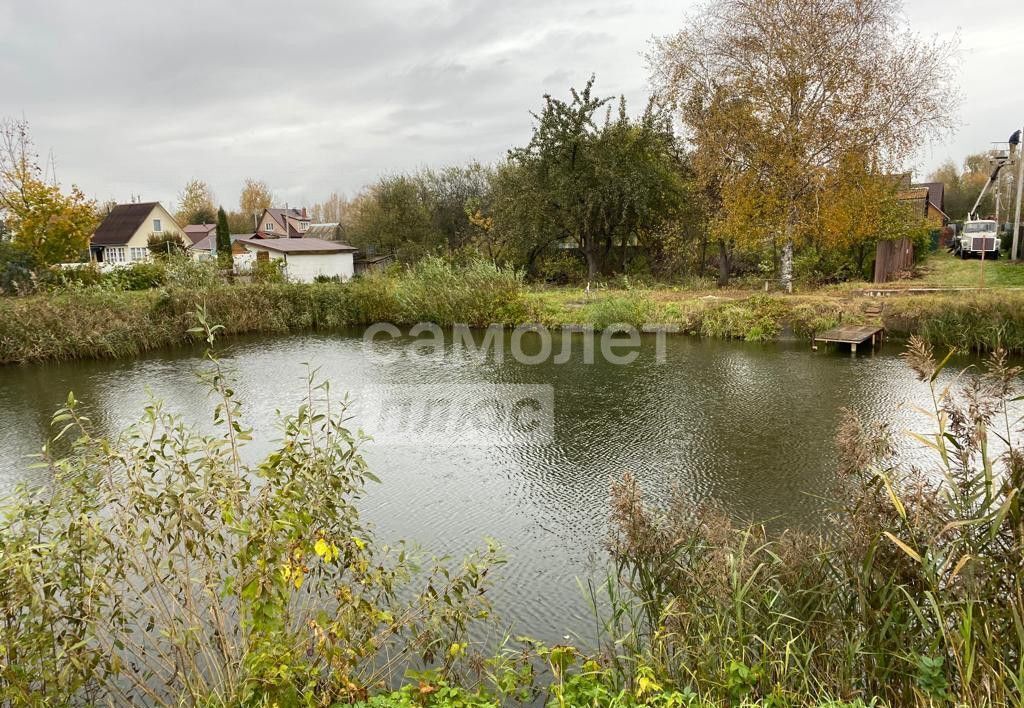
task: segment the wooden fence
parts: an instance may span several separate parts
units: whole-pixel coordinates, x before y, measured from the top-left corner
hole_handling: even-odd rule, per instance
[[[896,240],[879,241],[877,245],[874,273],[874,283],[883,283],[898,279],[902,274],[911,270],[914,258],[912,243],[908,237]]]

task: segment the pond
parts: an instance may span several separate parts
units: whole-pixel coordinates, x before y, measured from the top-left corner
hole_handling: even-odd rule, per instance
[[[434,554],[458,554],[480,546],[487,536],[502,543],[507,559],[493,596],[500,617],[518,632],[555,642],[570,633],[592,642],[593,619],[579,582],[603,575],[609,481],[629,470],[655,499],[677,488],[694,501],[714,500],[742,519],[767,521],[776,526],[820,524],[828,501],[820,496],[835,470],[833,437],[844,406],[902,428],[928,426],[911,405],[930,406],[928,393],[898,357],[899,345],[887,344],[879,352],[852,358],[845,353],[811,352],[806,344],[761,345],[668,336],[660,353],[654,336],[645,336],[635,361],[623,366],[599,354],[588,364],[582,347],[570,348],[568,361],[527,364],[506,356],[503,361],[455,348],[411,353],[406,340],[392,342],[395,356],[382,357],[365,347],[360,331],[335,334],[227,340],[221,347],[256,439],[247,454],[264,454],[278,436],[276,410],[293,411],[304,396],[308,364],[337,391],[373,391],[370,387],[405,387],[411,391],[452,390],[455,407],[472,404],[471,393],[483,386],[539,386],[553,393],[553,425],[546,434],[520,439],[514,434],[461,440],[453,436],[416,436],[404,442],[395,430],[366,445],[365,456],[382,484],[371,484],[361,510],[382,540],[408,539]],[[204,364],[202,350],[185,348],[151,354],[132,361],[97,361],[0,368],[0,494],[18,480],[31,477],[30,458],[48,434],[50,417],[72,390],[99,431],[111,435],[137,419],[151,395],[190,421],[209,428],[213,404],[194,373]],[[916,443],[903,438],[905,455],[923,456]]]

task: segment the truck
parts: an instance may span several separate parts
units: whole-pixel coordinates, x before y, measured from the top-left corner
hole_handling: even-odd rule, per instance
[[[999,259],[999,241],[996,220],[966,220],[962,231],[954,243],[954,254],[958,254],[962,259],[966,259],[973,255],[978,255],[987,259]]]

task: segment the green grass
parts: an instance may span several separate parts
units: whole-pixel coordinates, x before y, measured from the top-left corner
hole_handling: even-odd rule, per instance
[[[1024,288],[1024,262],[1013,262],[1004,257],[996,260],[986,259],[983,264],[981,259],[974,258],[963,260],[944,251],[940,251],[927,257],[919,267],[920,277],[898,282],[896,287],[976,287],[997,288]],[[984,280],[982,280],[982,267],[984,271]]]

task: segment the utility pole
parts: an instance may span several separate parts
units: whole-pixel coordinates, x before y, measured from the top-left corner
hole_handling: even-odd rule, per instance
[[[1019,242],[1021,215],[1022,189],[1024,186],[1024,155],[1019,140],[1024,134],[1024,128],[1022,131],[1018,131],[1016,146],[1011,145],[1011,151],[1016,147],[1016,156],[1018,168],[1016,180],[1016,202],[1014,224],[1014,228],[1011,251],[1012,259],[1017,260],[1019,256]]]

